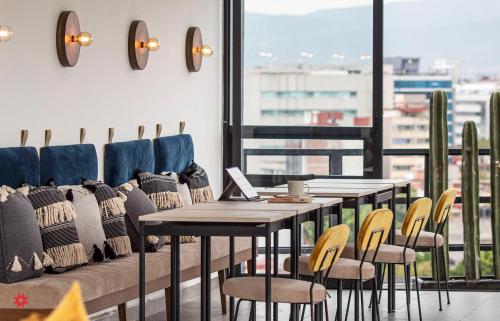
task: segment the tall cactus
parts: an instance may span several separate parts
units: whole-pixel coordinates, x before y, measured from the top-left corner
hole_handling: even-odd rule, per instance
[[[500,279],[500,92],[496,92],[492,94],[490,102],[490,150],[491,186],[491,219],[492,235],[493,251],[494,271],[496,279]]]
[[[462,137],[462,201],[463,205],[464,247],[464,256],[465,276],[467,280],[476,280],[480,278],[480,248],[479,225],[479,180],[478,157],[478,152],[477,131],[475,123],[471,121],[464,122]]]
[[[447,112],[448,103],[447,98],[447,94],[441,90],[437,90],[432,93],[430,101],[430,157],[429,161],[430,183],[430,196],[435,206],[443,191],[447,189],[448,185],[448,135]],[[446,227],[443,232],[445,240],[444,251],[444,258],[441,258],[442,254],[440,252],[436,253],[432,250],[432,256],[437,255],[439,262],[445,262],[445,264],[439,266],[440,271],[439,275],[444,279],[445,274],[445,269],[448,265],[448,228]],[[434,231],[436,227],[431,219],[429,222],[431,230]],[[437,275],[433,267],[433,275],[435,280]]]

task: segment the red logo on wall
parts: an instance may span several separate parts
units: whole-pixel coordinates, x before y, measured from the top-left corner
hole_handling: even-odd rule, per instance
[[[14,304],[19,308],[24,308],[28,303],[28,297],[25,296],[24,293],[18,293],[18,295],[14,297]]]

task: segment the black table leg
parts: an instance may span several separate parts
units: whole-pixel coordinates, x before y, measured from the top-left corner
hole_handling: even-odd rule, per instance
[[[388,309],[389,313],[395,312],[396,288],[396,281],[395,264],[388,264]],[[390,202],[390,208],[393,212],[393,221],[390,232],[389,237],[389,244],[394,244],[395,240],[396,215],[396,190],[397,189],[393,188],[392,193],[392,199]],[[378,286],[383,287],[383,283]]]
[[[252,259],[251,276],[255,276],[256,274],[256,269],[257,249],[257,239],[256,237],[252,237]],[[252,302],[251,315],[251,320],[256,321],[256,303],[254,302]]]
[[[337,284],[337,316],[336,320],[339,321],[337,320],[343,321],[342,312],[342,303],[343,285],[343,281],[342,279],[338,279]]]
[[[228,278],[236,277],[235,276],[235,253],[234,236],[230,236],[229,239],[229,274]],[[229,319],[230,321],[234,321],[235,306],[235,302],[234,297],[230,297],[229,300],[230,314]]]
[[[343,205],[344,204],[340,203],[338,204],[337,205],[337,224],[343,224],[343,212],[342,214],[343,209]],[[332,227],[332,215],[330,215],[330,226],[328,227]]]
[[[210,279],[211,271],[211,240],[210,236],[202,236],[201,239],[201,315],[201,321],[211,321],[211,277]]]
[[[265,312],[265,321],[271,321],[271,284],[271,237],[270,233],[265,236],[265,295],[265,305],[266,303]]]
[[[145,249],[144,242],[139,242],[139,281],[139,298],[140,302],[139,307],[139,317],[140,321],[145,321]],[[139,240],[144,240],[144,222],[140,221],[139,224]]]
[[[323,210],[324,209],[321,208],[317,209],[317,214],[315,217],[315,242],[317,242],[324,230],[324,215]],[[316,305],[315,314],[315,320],[323,320],[323,303],[319,303],[321,304]]]
[[[179,236],[173,235],[171,237],[171,309],[170,314],[171,316],[170,321],[180,321],[180,276],[179,267],[180,247],[179,242],[180,244]]]
[[[294,279],[298,279],[299,275],[298,274],[298,258],[300,254],[299,249],[299,239],[300,229],[299,229],[297,217],[296,216],[292,218],[292,222],[290,234],[291,239],[290,242],[291,249],[290,250],[291,257],[290,278]],[[298,320],[298,304],[291,304],[290,320],[293,321]]]
[[[360,199],[356,197],[355,201],[354,216],[354,234],[355,254],[355,258],[359,260],[359,253],[356,245],[357,243],[358,236],[360,225]],[[359,287],[356,286],[355,289],[354,315],[355,320],[358,321],[359,319],[359,300],[360,298]]]
[[[278,278],[279,272],[279,231],[275,231],[273,235],[273,267],[274,277]],[[274,303],[273,306],[273,319],[274,321],[278,321],[278,303]]]

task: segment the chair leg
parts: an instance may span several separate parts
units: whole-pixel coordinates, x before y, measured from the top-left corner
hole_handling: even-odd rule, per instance
[[[408,321],[411,321],[410,310],[410,291],[408,282],[408,278],[407,273],[408,275],[408,270],[405,262],[404,269],[404,273],[406,296],[407,311]]]
[[[410,295],[411,293],[411,266],[409,263],[406,267],[407,271],[407,275],[406,273],[407,278],[407,282],[409,286],[408,290]],[[411,294],[408,298],[408,299],[411,304]]]
[[[374,306],[372,309],[372,321],[378,320],[379,321],[380,321],[379,305],[379,301],[377,299],[376,301],[377,295],[377,279],[375,278],[373,278],[373,288],[372,297],[374,300]]]
[[[342,321],[342,305],[343,285],[343,280],[339,279],[337,283],[337,309],[336,314],[335,321]]]
[[[302,308],[301,321],[303,321],[305,316],[306,305],[304,305],[306,304],[302,305]]]
[[[434,246],[434,259],[436,272],[437,278],[438,295],[439,301],[439,311],[442,311],[441,291],[440,284],[440,275],[438,261],[438,250],[436,246]]]
[[[386,270],[387,264],[382,264],[383,266],[380,282],[379,286],[380,288],[379,290],[378,303],[380,303],[382,294],[383,286],[384,281],[385,277]]]
[[[327,301],[329,300],[325,300],[324,303],[325,313],[326,321],[329,321],[329,314]]]
[[[351,280],[351,284],[349,293],[347,306],[345,316],[345,321],[347,321],[349,311],[350,307],[350,303],[352,294],[353,288],[355,281],[353,280]]]
[[[448,279],[448,266],[444,263],[446,263],[445,260],[444,246],[441,247],[443,261],[442,263],[444,267],[445,279],[445,285],[447,297],[447,303],[449,306],[450,302],[449,292]]]
[[[252,321],[256,321],[254,317],[254,315],[256,311],[256,303],[255,301],[251,301],[251,307],[249,320]]]
[[[170,314],[171,308],[171,288],[165,288],[165,296],[166,314],[167,318],[166,319],[167,321],[171,321],[170,318],[171,318]]]
[[[126,316],[127,308],[127,303],[125,302],[123,303],[118,305],[118,313],[119,321],[127,321],[127,314]]]
[[[234,321],[237,321],[239,310],[240,304],[242,300],[240,298],[237,302],[236,306],[235,311]]]
[[[363,281],[361,277],[359,280],[360,299],[361,303],[361,309],[362,321],[365,321],[364,297]]]
[[[220,294],[221,306],[222,314],[225,315],[227,314],[227,301],[226,296],[223,292],[223,285],[226,279],[226,275],[225,270],[218,271],[219,290]]]
[[[315,321],[314,306],[314,305],[312,302],[310,305],[311,319],[311,321]]]
[[[422,321],[421,303],[420,300],[419,290],[418,275],[417,268],[417,264],[416,260],[413,264],[414,266],[414,270],[415,282],[417,297],[418,306],[419,316],[419,320]]]

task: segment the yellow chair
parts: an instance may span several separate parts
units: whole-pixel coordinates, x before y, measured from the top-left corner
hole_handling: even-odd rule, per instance
[[[32,314],[27,318],[22,321],[89,321],[83,299],[79,282],[74,282],[71,287],[62,300],[54,310],[54,311],[49,314],[49,316],[44,319],[38,314]]]
[[[271,278],[271,302],[276,303],[299,304],[310,304],[311,310],[311,320],[314,320],[314,309],[316,304],[325,303],[325,308],[328,314],[326,303],[327,293],[325,285],[326,281],[322,279],[321,272],[327,270],[327,275],[340,256],[348,239],[349,233],[349,227],[343,224],[331,228],[324,232],[316,243],[314,248],[308,261],[308,268],[313,272],[314,276],[312,282],[297,280],[286,278]],[[265,302],[265,277],[238,277],[229,279],[224,282],[223,289],[224,293],[229,296],[239,298],[236,306],[235,317],[234,321],[237,321],[238,314],[241,301],[261,302]]]
[[[441,250],[443,261],[444,259],[444,237],[441,235],[446,224],[455,201],[456,195],[456,190],[452,188],[443,192],[438,200],[434,210],[433,221],[437,229],[433,232],[421,231],[414,247],[419,248],[434,249],[437,255],[439,247]],[[395,243],[398,245],[405,246],[406,238],[401,232],[397,232]],[[450,304],[447,267],[445,266],[445,285],[447,297],[447,304]],[[433,263],[437,274],[437,279],[440,280],[438,258],[435,254]],[[440,281],[437,282],[438,288],[439,306],[439,310],[442,311],[441,290]],[[441,264],[445,265],[444,260]]]
[[[328,279],[337,279],[338,298],[341,298],[343,281],[348,280],[352,281],[351,285],[355,284],[363,292],[363,283],[371,279],[373,283],[372,289],[376,289],[376,271],[375,265],[366,261],[366,256],[361,260],[340,257],[333,266],[330,273],[326,274]],[[393,216],[392,211],[385,209],[381,209],[370,212],[361,226],[357,241],[358,250],[365,252],[370,250],[376,251],[383,242],[387,239],[392,223]],[[304,255],[299,258],[299,274],[305,276],[311,276],[312,274],[306,263],[309,259],[309,255]],[[341,301],[338,301],[336,320],[342,320],[342,306]],[[290,272],[290,258],[286,258],[284,264],[284,269]],[[372,291],[372,297],[376,297],[376,290]],[[374,312],[378,314],[378,304]],[[364,321],[364,313],[362,308],[362,317]],[[350,294],[348,306],[350,304]],[[350,293],[352,295],[352,286]]]

